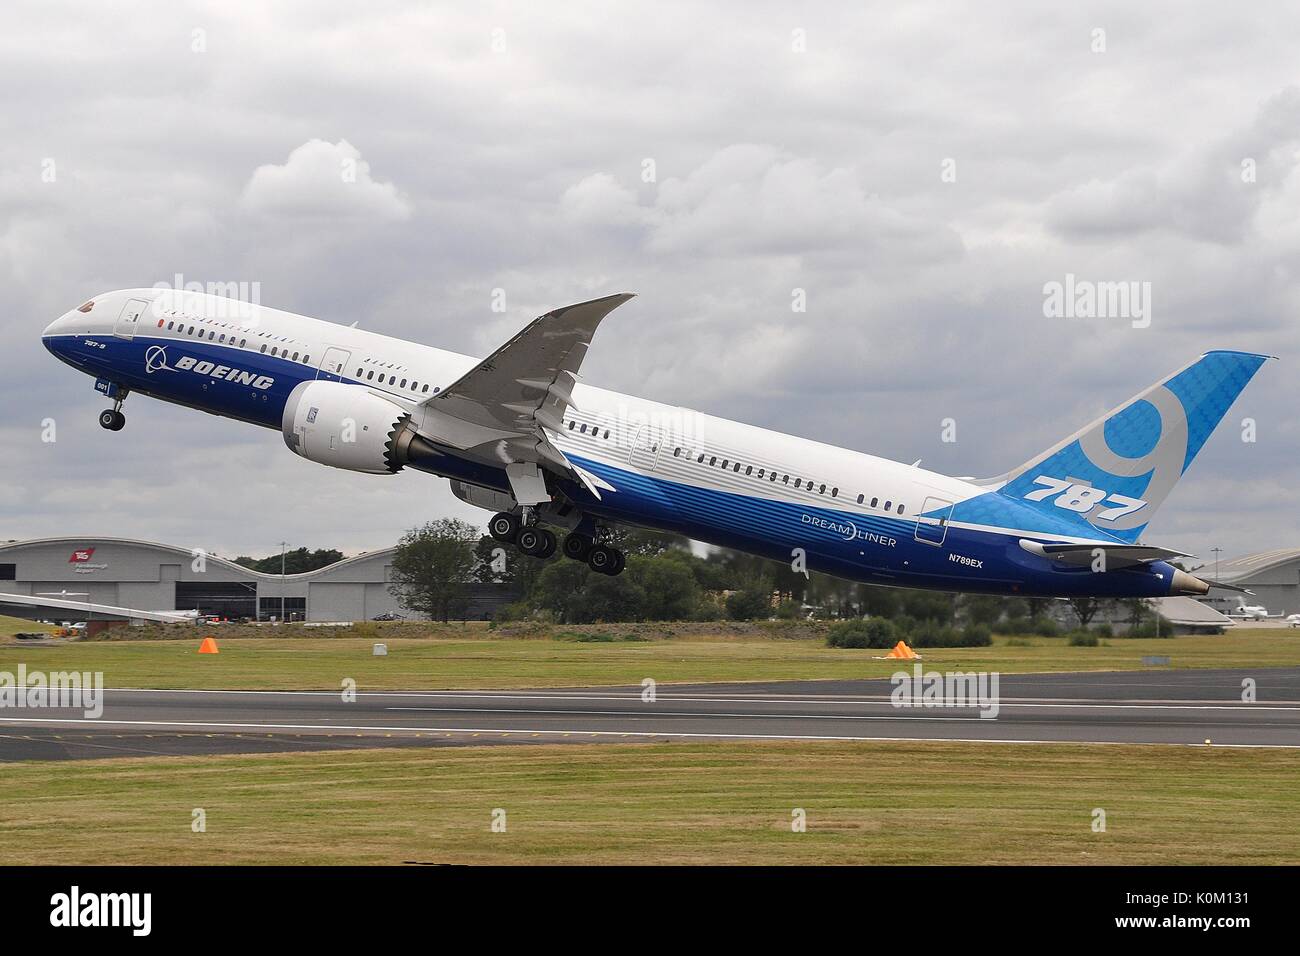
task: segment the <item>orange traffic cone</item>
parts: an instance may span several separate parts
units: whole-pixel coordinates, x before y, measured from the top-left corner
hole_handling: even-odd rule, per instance
[[[219,654],[217,643],[213,637],[209,636],[203,639],[198,650],[199,654]]]
[[[900,640],[890,652],[885,655],[886,659],[899,659],[910,660],[919,659],[919,657],[904,641]]]

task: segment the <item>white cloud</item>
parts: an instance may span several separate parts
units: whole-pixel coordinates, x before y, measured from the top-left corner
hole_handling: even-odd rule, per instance
[[[411,215],[411,207],[393,183],[376,181],[372,178],[369,165],[354,146],[345,139],[333,144],[317,139],[312,139],[293,150],[284,165],[267,164],[256,168],[240,196],[240,207],[249,212],[297,218],[352,218],[386,220],[405,220]]]
[[[0,437],[13,468],[0,477],[0,521],[15,535],[116,531],[268,554],[282,538],[348,550],[389,544],[408,525],[458,508],[442,481],[413,473],[390,482],[311,466],[290,455],[276,434],[132,395],[125,432],[108,434],[94,424],[102,401],[86,378],[48,357],[37,338],[45,323],[99,291],[170,280],[259,281],[264,304],[480,355],[545,309],[612,291],[640,293],[604,323],[583,368],[586,381],[961,474],[992,474],[1021,461],[1207,347],[1236,347],[1276,353],[1231,414],[1258,417],[1260,441],[1245,447],[1225,424],[1182,483],[1189,509],[1163,509],[1152,537],[1177,548],[1246,550],[1300,543],[1296,521],[1261,512],[1247,474],[1294,475],[1300,431],[1289,422],[1300,343],[1300,176],[1296,175],[1300,6],[1263,0],[1255,17],[1225,4],[1190,16],[1174,1],[1088,0],[1065,16],[1033,0],[1005,0],[995,17],[970,4],[916,3],[889,17],[851,4],[788,7],[761,0],[749,18],[679,0],[618,4],[369,7],[341,0],[267,7],[204,5],[207,53],[191,51],[192,12],[123,19],[107,5],[85,7],[74,20],[35,0],[10,0],[0,41],[0,84],[8,91],[0,153],[0,377],[10,429]],[[1043,318],[1041,288],[1069,272],[1085,278],[1152,280],[1156,305],[1152,328]],[[88,461],[96,484],[133,493],[86,497]],[[57,418],[59,443],[39,444],[39,422]],[[1109,52],[1090,53],[1090,30],[1105,25]],[[1240,184],[1241,158],[1257,159],[1258,183]],[[940,443],[941,418],[958,419],[957,443]],[[183,466],[149,494],[159,462]],[[806,28],[807,52],[791,52],[793,26]],[[57,183],[40,182],[44,159],[57,161]],[[792,288],[806,289],[807,312],[792,312]],[[507,312],[491,311],[493,288],[507,291]],[[344,159],[356,160],[356,182],[343,182]],[[659,182],[641,180],[649,157]],[[951,157],[957,181],[939,179]]]

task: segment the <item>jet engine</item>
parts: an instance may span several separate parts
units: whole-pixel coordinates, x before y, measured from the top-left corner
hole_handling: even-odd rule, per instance
[[[360,385],[317,380],[299,383],[290,394],[283,413],[282,431],[286,445],[297,455],[320,464],[370,474],[390,474],[398,472],[409,459],[410,446],[416,442],[428,444],[417,434],[406,409]]]

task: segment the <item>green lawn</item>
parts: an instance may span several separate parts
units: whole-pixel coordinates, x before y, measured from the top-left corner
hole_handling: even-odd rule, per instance
[[[187,640],[123,640],[76,642],[47,647],[25,647],[13,642],[0,644],[0,670],[15,671],[20,662],[30,669],[103,671],[107,686],[212,689],[335,689],[345,677],[356,680],[360,689],[541,687],[573,685],[637,684],[647,676],[663,682],[746,681],[886,677],[899,668],[895,662],[875,659],[882,651],[832,649],[815,639],[791,640],[751,635],[710,637],[706,634],[586,643],[574,638],[602,633],[620,639],[628,630],[614,627],[562,630],[559,637],[495,637],[483,627],[461,629],[462,637],[387,638],[389,657],[372,657],[370,640],[352,637],[228,638],[217,628],[219,655],[198,655],[199,629]],[[1138,640],[1108,639],[1103,647],[1069,647],[1062,638],[1030,638],[1030,646],[1011,646],[1002,638],[989,648],[924,650],[925,662],[931,667],[1022,672],[1140,669],[1142,655],[1170,655],[1174,668],[1300,666],[1300,633],[1287,630],[1245,629],[1223,636]]]
[[[810,863],[1300,864],[1300,791],[1292,752],[1176,747],[912,743],[695,743],[378,750],[299,754],[151,758],[9,764],[0,772],[0,864],[403,863]],[[206,833],[191,832],[192,809],[206,811]],[[806,811],[807,832],[791,832],[792,810]],[[491,832],[492,812],[505,810],[506,833]],[[1106,813],[1106,833],[1092,831],[1095,808]]]
[[[27,633],[40,632],[48,634],[52,634],[58,629],[51,625],[41,624],[30,620],[4,615],[0,615],[0,638],[11,638],[18,633]]]

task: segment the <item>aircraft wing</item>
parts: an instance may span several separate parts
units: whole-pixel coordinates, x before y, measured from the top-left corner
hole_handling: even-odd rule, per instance
[[[580,367],[598,325],[608,313],[634,296],[622,293],[568,306],[540,316],[455,382],[424,402],[427,406],[467,422],[504,430],[528,430],[536,423],[558,431],[566,408],[572,403],[572,391]]]
[[[491,456],[506,468],[516,500],[525,505],[548,500],[539,468],[545,468],[577,479],[600,498],[596,480],[572,464],[553,444],[547,432],[560,432],[582,362],[599,323],[615,308],[632,298],[633,294],[621,293],[556,309],[537,318],[462,377],[422,403],[440,435],[462,449],[493,446]]]

